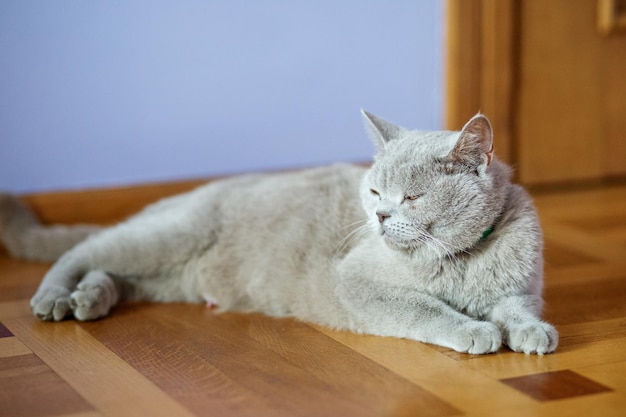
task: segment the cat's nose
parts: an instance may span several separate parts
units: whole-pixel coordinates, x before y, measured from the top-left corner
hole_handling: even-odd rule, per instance
[[[390,217],[390,214],[386,212],[378,211],[377,210],[376,214],[378,218],[379,223],[381,223],[382,224],[385,220],[386,219]]]

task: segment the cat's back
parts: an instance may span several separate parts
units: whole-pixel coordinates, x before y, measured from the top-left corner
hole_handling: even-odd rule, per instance
[[[361,213],[358,193],[360,182],[366,170],[364,167],[346,164],[338,164],[329,166],[277,173],[239,175],[211,182],[189,192],[163,199],[147,207],[132,219],[155,218],[161,220],[167,217],[177,217],[198,222],[197,226],[202,228],[209,224],[213,225],[220,224],[219,228],[235,224],[242,226],[268,222],[274,219],[283,221],[301,219],[307,215],[317,216],[324,212],[329,215],[354,214],[346,212],[346,208],[357,207],[359,210],[347,210],[353,212]]]
[[[365,168],[353,165],[343,164],[334,165],[288,172],[264,174],[255,174],[227,179],[220,184],[225,197],[234,195],[238,192],[244,192],[255,201],[247,201],[254,204],[250,205],[241,200],[233,199],[234,205],[228,208],[233,209],[239,207],[245,210],[252,207],[260,208],[265,205],[288,207],[298,206],[303,202],[308,202],[307,206],[314,208],[313,202],[328,203],[325,199],[334,200],[358,198],[358,191],[361,179],[365,172]]]
[[[264,234],[270,231],[274,237],[282,235],[283,239],[302,235],[307,229],[310,237],[312,228],[333,230],[355,221],[364,215],[360,204],[359,187],[366,168],[344,164],[339,164],[330,166],[283,173],[246,176],[225,181],[216,196],[219,200],[219,210],[223,226],[235,233],[239,231],[246,233],[248,239],[253,238],[250,233]]]

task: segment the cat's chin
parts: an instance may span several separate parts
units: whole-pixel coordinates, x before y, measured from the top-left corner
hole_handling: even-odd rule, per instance
[[[380,234],[387,247],[396,251],[402,252],[413,255],[424,256],[438,256],[435,254],[439,253],[436,248],[420,241],[419,239],[412,239],[408,240],[397,237],[387,231],[381,230]],[[441,252],[441,256],[451,256],[451,252]]]
[[[382,231],[381,236],[387,246],[391,248],[396,250],[407,251],[413,247],[409,243],[399,239],[395,237],[388,232]]]

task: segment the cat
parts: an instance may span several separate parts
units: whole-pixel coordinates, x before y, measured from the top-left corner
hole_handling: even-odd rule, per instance
[[[510,182],[510,168],[498,159],[493,152],[493,132],[488,118],[480,113],[469,120],[460,132],[407,130],[368,113],[361,112],[377,149],[372,166],[333,165],[294,172],[245,175],[213,182],[185,194],[163,199],[117,225],[105,229],[92,226],[44,226],[17,198],[9,194],[0,195],[0,228],[5,245],[15,257],[55,261],[30,303],[33,313],[43,320],[93,320],[105,317],[120,300],[207,303],[217,311],[259,312],[276,317],[288,316],[336,329],[415,340],[473,354],[493,353],[504,344],[514,351],[540,355],[556,350],[559,335],[553,326],[541,320],[543,275],[542,232],[533,203],[523,188]]]

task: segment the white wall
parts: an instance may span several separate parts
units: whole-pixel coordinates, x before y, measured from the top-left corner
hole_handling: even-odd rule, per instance
[[[373,148],[363,129],[360,107],[410,128],[436,129],[442,126],[442,0],[293,1],[289,0],[176,1],[156,0],[1,0],[0,5],[0,189],[22,192],[115,185],[202,177],[239,172],[307,166],[338,161],[369,161]]]

